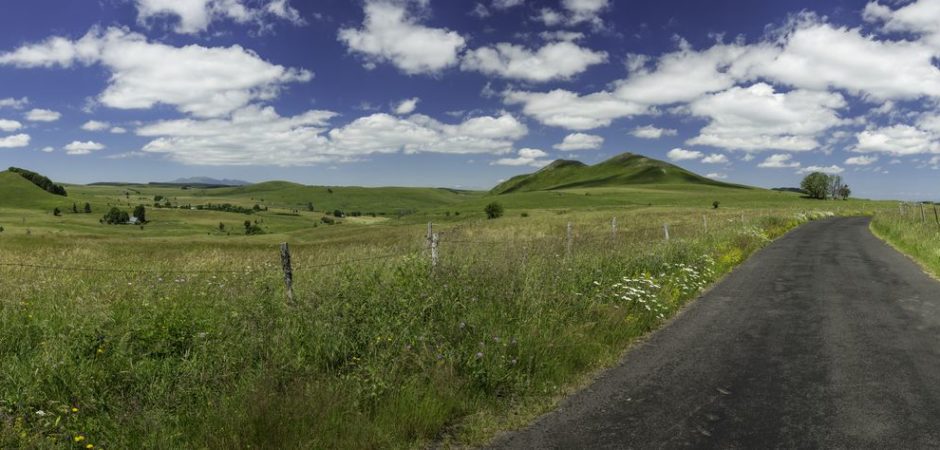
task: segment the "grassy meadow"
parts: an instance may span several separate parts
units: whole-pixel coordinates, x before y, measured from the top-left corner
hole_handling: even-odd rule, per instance
[[[871,229],[875,234],[901,251],[912,257],[922,265],[924,269],[936,277],[940,277],[940,209],[936,205],[904,204],[896,205],[892,208],[883,210],[882,214],[877,215],[872,222]]]
[[[615,362],[633,340],[660,326],[705,288],[775,238],[803,222],[833,214],[871,213],[884,205],[869,201],[821,202],[772,191],[675,184],[533,192],[500,195],[439,189],[309,187],[280,182],[241,188],[192,189],[146,186],[68,186],[68,199],[0,182],[0,191],[18,189],[19,200],[0,204],[0,417],[0,448],[203,448],[402,448],[483,444],[500,430],[522,426],[590,379],[592,373]],[[178,208],[148,209],[149,223],[142,227],[101,225],[98,220],[109,206],[151,205],[158,194],[181,206],[225,203],[268,208],[252,214]],[[277,245],[289,241],[293,252],[295,301],[287,302]],[[440,237],[438,265],[432,269],[424,236],[429,220]],[[377,214],[341,219],[334,226],[319,220],[332,209]],[[496,199],[507,208],[503,217],[487,221],[482,206]],[[240,227],[245,220],[258,221],[265,234],[245,236]],[[91,203],[93,214],[71,213],[71,203]],[[58,205],[65,213],[55,218],[50,209]]]

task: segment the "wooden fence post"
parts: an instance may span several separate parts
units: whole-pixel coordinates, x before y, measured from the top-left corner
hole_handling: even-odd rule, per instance
[[[438,254],[439,234],[434,232],[431,236],[430,249],[432,271],[438,264]]]
[[[294,296],[292,284],[293,279],[292,274],[291,257],[288,243],[285,242],[280,244],[280,252],[282,267],[286,288],[288,301],[292,304],[294,300]]]
[[[611,235],[612,239],[616,240],[617,225],[617,221],[616,217],[613,217],[611,223]]]
[[[664,232],[665,240],[668,241],[670,240],[669,229],[668,223],[664,223],[663,229],[664,227]]]
[[[922,201],[920,204],[920,207],[922,215],[922,223],[926,223],[926,216],[925,211],[924,204]]]
[[[573,238],[572,233],[572,223],[568,221],[566,231],[566,257],[570,257],[572,250],[572,242]]]
[[[428,222],[427,228],[426,241],[426,245],[429,250],[431,248],[433,233],[433,226],[432,222]]]
[[[936,205],[933,205],[933,209],[935,214],[935,218],[938,225],[939,228],[940,226],[940,214],[938,214],[937,207]]]
[[[703,215],[702,216],[704,228],[705,233],[709,232],[708,231],[708,227],[707,216]]]

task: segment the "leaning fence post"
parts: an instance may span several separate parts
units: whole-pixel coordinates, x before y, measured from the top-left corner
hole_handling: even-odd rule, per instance
[[[288,302],[293,303],[294,299],[292,283],[292,274],[291,257],[288,243],[285,242],[280,244],[280,252],[282,267],[286,287]]]
[[[572,223],[568,221],[566,231],[566,256],[570,257],[572,249]]]
[[[664,232],[665,240],[668,241],[669,241],[670,237],[669,232],[669,228],[668,223],[664,223],[663,229],[664,227]]]
[[[431,263],[432,271],[438,264],[438,254],[439,234],[434,232],[431,236],[430,245]]]

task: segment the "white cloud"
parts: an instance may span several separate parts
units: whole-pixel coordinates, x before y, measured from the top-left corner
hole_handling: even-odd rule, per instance
[[[704,157],[704,154],[698,151],[692,151],[679,148],[675,148],[666,153],[668,158],[673,161],[696,160]]]
[[[631,135],[644,139],[658,139],[664,136],[674,136],[678,133],[676,129],[660,128],[651,125],[644,126],[640,126],[631,131]]]
[[[127,132],[127,131],[125,128],[121,127],[112,127],[109,131],[113,134],[123,134]]]
[[[719,180],[723,180],[728,178],[729,177],[725,174],[721,173],[713,173],[715,172],[706,174],[706,177],[709,178]]]
[[[874,156],[857,156],[855,157],[850,157],[845,160],[845,164],[850,165],[866,166],[878,161],[878,157]]]
[[[95,120],[90,120],[81,126],[81,130],[92,131],[99,131],[107,129],[110,125],[109,123]]]
[[[596,149],[603,145],[604,137],[582,133],[573,133],[566,135],[562,142],[553,146],[553,148],[563,151],[572,151],[581,150]]]
[[[607,126],[615,119],[641,114],[648,110],[645,106],[621,100],[606,92],[600,92],[582,96],[570,91],[559,89],[544,93],[519,91],[506,91],[503,95],[505,104],[522,104],[524,113],[547,125],[582,131]]]
[[[446,124],[424,115],[416,114],[405,118],[379,113],[359,118],[341,127],[330,129],[329,121],[338,114],[328,111],[311,111],[292,117],[281,117],[270,107],[249,106],[235,112],[230,119],[196,120],[192,119],[163,121],[138,128],[137,135],[154,138],[142,148],[144,152],[167,155],[172,159],[186,164],[205,165],[270,165],[289,166],[348,161],[370,154],[406,153],[501,154],[511,151],[514,142],[527,134],[526,126],[509,114],[475,117],[456,124]]]
[[[364,56],[367,64],[375,64],[381,62],[390,62],[407,74],[436,73],[458,63],[458,52],[465,47],[465,39],[456,32],[445,29],[431,28],[418,24],[408,13],[409,2],[394,2],[390,0],[366,0],[364,7],[365,17],[363,29],[343,28],[339,30],[338,39],[346,45],[351,52],[356,52]]]
[[[891,32],[908,32],[925,36],[931,44],[940,49],[940,3],[935,0],[915,0],[895,10],[876,1],[872,1],[866,5],[863,16],[867,22],[883,23],[884,30]]]
[[[497,9],[508,9],[513,7],[520,6],[524,4],[524,0],[492,0],[492,6]]]
[[[800,167],[800,163],[792,160],[792,155],[786,154],[773,154],[765,159],[764,161],[758,164],[758,167],[763,168],[796,168]]]
[[[924,96],[940,97],[940,69],[933,62],[937,51],[921,41],[901,41],[879,40],[872,36],[864,36],[859,29],[839,28],[821,22],[815,16],[804,16],[789,25],[781,39],[782,44],[776,56],[752,63],[749,71],[752,76],[761,76],[803,89],[824,90],[828,88],[843,89],[851,93],[878,100],[895,99],[912,99]]]
[[[557,11],[550,8],[542,8],[534,19],[539,21],[548,26],[554,26],[558,25],[562,23],[566,20],[565,16],[561,13]]]
[[[410,114],[415,111],[417,105],[420,99],[416,97],[412,98],[401,101],[395,108],[395,113],[399,115],[405,115]]]
[[[178,33],[189,34],[194,34],[206,31],[212,22],[223,19],[228,19],[240,24],[249,23],[255,23],[264,26],[264,20],[271,16],[286,20],[296,25],[301,25],[306,23],[300,16],[297,10],[291,7],[286,0],[273,0],[269,2],[262,8],[255,8],[248,6],[241,0],[135,0],[138,13],[138,22],[143,25],[147,25],[156,17],[169,17],[176,20],[174,31]]]
[[[543,82],[555,80],[565,80],[585,71],[589,66],[602,63],[607,61],[607,53],[582,47],[570,41],[562,41],[548,43],[534,51],[519,45],[508,43],[499,43],[494,46],[482,47],[465,53],[461,65],[461,70],[478,71],[485,74],[534,82]]]
[[[687,141],[691,145],[705,145],[733,150],[758,151],[772,149],[795,151],[808,151],[818,147],[817,136],[828,129],[843,123],[836,111],[846,106],[844,98],[837,93],[797,90],[784,93],[775,93],[773,87],[765,83],[758,83],[746,88],[736,87],[719,93],[706,96],[691,103],[690,108],[693,115],[710,118],[710,123],[700,131],[698,136]]]
[[[802,168],[797,171],[797,174],[807,174],[815,172],[820,172],[831,175],[840,174],[844,172],[844,168],[840,167],[836,165],[832,165],[827,167],[821,166],[810,166]]]
[[[30,103],[27,97],[23,97],[19,99],[13,98],[6,98],[0,99],[0,108],[4,108],[21,109]]]
[[[46,146],[39,150],[45,153],[50,153],[55,151],[54,147],[50,146]]]
[[[716,154],[714,153],[709,155],[702,158],[701,162],[707,164],[724,164],[729,162],[728,158],[723,154]]]
[[[927,153],[940,153],[940,141],[931,133],[906,124],[900,124],[891,126],[864,130],[856,135],[857,143],[851,150],[860,153],[874,153],[879,152],[897,156]]]
[[[92,141],[73,141],[64,147],[68,155],[85,155],[95,151],[101,150],[105,148],[103,144]]]
[[[74,41],[59,37],[52,37],[41,43],[22,46],[14,51],[0,54],[0,65],[11,65],[17,67],[70,67],[77,63],[88,65],[100,63],[111,72],[108,88],[97,98],[105,106],[121,109],[147,109],[159,104],[171,105],[183,112],[203,117],[221,116],[257,100],[269,100],[277,97],[286,84],[309,81],[313,75],[309,71],[284,67],[266,62],[253,52],[237,45],[230,47],[203,47],[196,44],[180,47],[150,42],[142,35],[113,27],[103,31],[95,27],[79,40]]]
[[[28,134],[17,134],[13,135],[4,137],[0,137],[0,148],[18,148],[28,146],[30,142],[31,138]]]
[[[0,119],[0,131],[6,132],[10,132],[18,130],[24,126],[19,122],[14,120],[10,120]]]
[[[524,148],[519,150],[516,158],[501,158],[490,164],[493,165],[518,166],[526,166],[541,167],[549,163],[551,161],[540,159],[548,155],[543,151],[538,149],[528,148]]]
[[[60,112],[44,109],[32,109],[25,114],[25,118],[29,121],[40,122],[53,122],[58,120],[62,117]]]

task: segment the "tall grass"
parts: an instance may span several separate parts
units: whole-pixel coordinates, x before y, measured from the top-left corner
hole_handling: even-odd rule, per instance
[[[420,446],[430,442],[470,444],[483,442],[497,429],[518,425],[542,412],[594,370],[613,363],[632,340],[656,328],[708,285],[772,239],[811,217],[790,211],[752,212],[742,221],[738,212],[711,212],[707,234],[700,215],[681,211],[621,218],[617,234],[611,233],[606,212],[458,223],[442,230],[441,261],[433,271],[425,254],[420,226],[388,227],[373,233],[359,231],[295,245],[297,301],[286,303],[275,248],[241,243],[228,245],[129,240],[113,241],[3,236],[2,261],[28,265],[115,270],[107,273],[0,265],[0,448],[339,448],[395,448]],[[564,223],[575,221],[572,252],[568,255]],[[662,239],[663,222],[671,222],[671,241]]]
[[[903,206],[899,209],[886,209],[875,216],[871,224],[871,229],[880,237],[917,260],[936,276],[940,276],[940,220],[935,212],[935,205],[923,205],[923,212],[920,205],[913,204]]]

